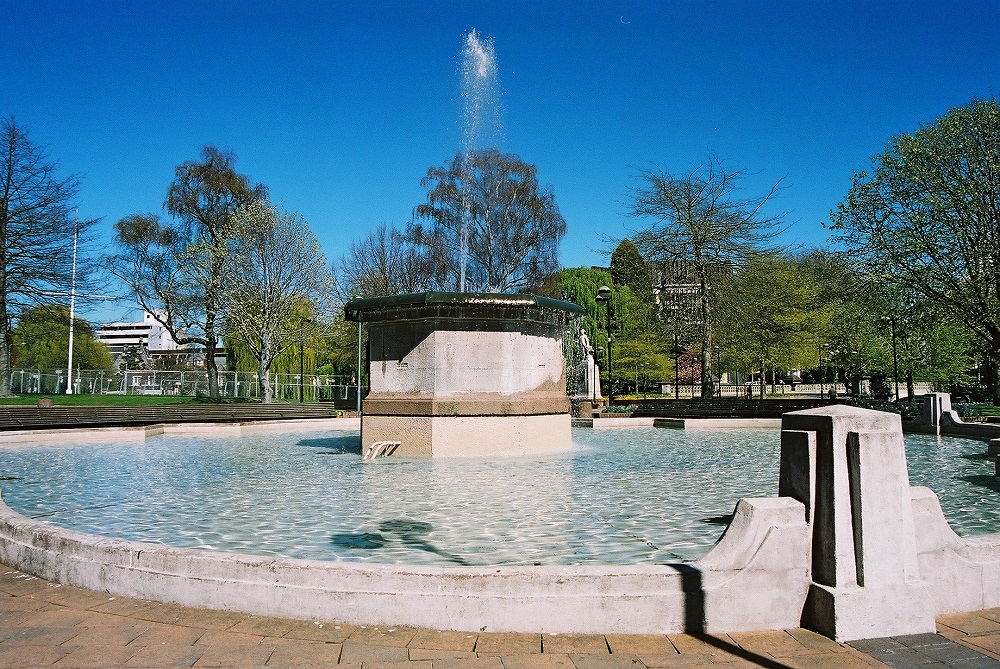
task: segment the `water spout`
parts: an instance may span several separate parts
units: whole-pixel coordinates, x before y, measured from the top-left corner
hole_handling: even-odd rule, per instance
[[[379,457],[384,457],[392,455],[402,442],[396,441],[387,441],[377,441],[370,445],[365,451],[362,458],[364,460],[373,460]]]
[[[484,146],[498,146],[501,132],[500,113],[500,100],[497,70],[497,62],[492,39],[481,40],[474,28],[467,34],[462,52],[462,96],[464,107],[463,149],[466,159],[466,169],[468,169],[469,157],[473,151]],[[465,292],[467,262],[469,239],[469,203],[463,194],[463,214],[460,231],[460,263],[459,292]]]

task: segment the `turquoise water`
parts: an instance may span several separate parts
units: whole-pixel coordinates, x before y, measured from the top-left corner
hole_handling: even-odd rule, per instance
[[[361,462],[357,432],[278,433],[236,437],[163,437],[136,444],[80,444],[0,446],[0,483],[6,504],[24,515],[80,531],[147,542],[266,555],[359,562],[484,565],[532,565],[666,563],[698,559],[717,541],[739,497],[773,496],[777,489],[779,434],[776,430],[724,431],[680,431],[653,428],[617,430],[574,429],[572,452],[519,459],[411,460],[392,458]],[[909,435],[907,445],[912,484],[927,485],[941,496],[943,510],[957,532],[968,535],[1000,531],[1000,487],[981,441]]]

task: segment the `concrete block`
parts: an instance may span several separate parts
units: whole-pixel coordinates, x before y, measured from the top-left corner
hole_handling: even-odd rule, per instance
[[[898,415],[842,406],[788,413],[783,418],[781,473],[779,477],[779,493],[799,499],[806,507],[811,526],[811,584],[803,613],[803,625],[839,641],[935,631],[933,604],[926,580],[921,579],[900,419]]]
[[[809,584],[809,528],[805,520],[805,507],[795,499],[777,498],[745,498],[738,501],[733,520],[716,546],[703,558],[694,564],[697,574],[687,574],[686,592],[690,593],[697,577],[701,600],[689,598],[686,605],[687,631],[714,633],[798,627]],[[701,606],[702,626],[698,627],[695,610]]]
[[[346,313],[350,318],[368,323],[370,391],[363,404],[362,445],[381,441],[402,442],[395,455],[414,457],[445,457],[471,455],[509,455],[571,449],[569,414],[570,410],[562,338],[574,315],[583,312],[577,305],[530,296],[424,293],[350,302]]]
[[[1000,455],[1000,438],[994,438],[989,441],[987,448],[987,453],[988,457],[995,459]]]

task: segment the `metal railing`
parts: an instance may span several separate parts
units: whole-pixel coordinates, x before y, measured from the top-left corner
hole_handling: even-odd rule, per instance
[[[72,394],[88,394],[208,396],[208,377],[206,372],[198,370],[174,371],[146,370],[124,370],[112,373],[102,370],[77,370],[71,379],[67,379],[65,370],[39,369],[14,369],[10,376],[11,390],[18,395],[41,394],[59,395],[67,393],[67,382],[72,384]],[[356,382],[347,375],[307,375],[303,378],[296,374],[271,374],[271,382],[275,401],[299,402],[301,389],[302,400],[308,402],[324,401],[353,406],[357,396]],[[260,399],[260,384],[255,372],[219,371],[219,395],[225,398]]]

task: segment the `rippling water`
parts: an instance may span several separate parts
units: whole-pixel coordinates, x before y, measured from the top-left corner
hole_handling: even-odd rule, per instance
[[[681,431],[648,428],[612,430],[574,429],[572,452],[515,459],[410,460],[393,458],[361,462],[357,432],[276,433],[236,437],[160,437],[138,444],[21,445],[0,447],[0,483],[7,505],[25,515],[88,533],[170,545],[312,559],[421,564],[506,565],[605,563],[659,563],[693,560],[704,554],[720,536],[739,497],[776,495],[780,433],[774,430],[724,431]],[[1000,487],[981,441],[908,435],[907,448],[912,484],[927,485],[940,495],[946,516],[960,535],[1000,531]]]

